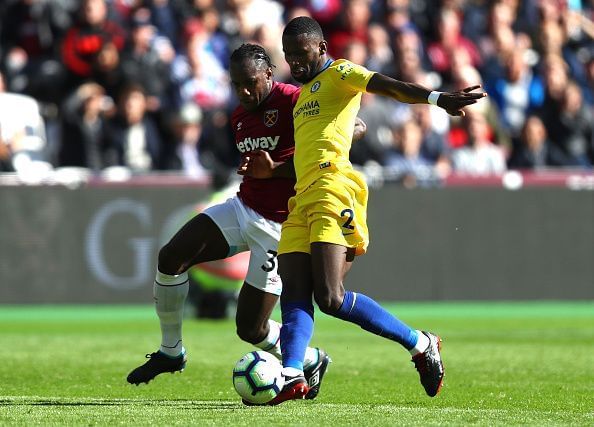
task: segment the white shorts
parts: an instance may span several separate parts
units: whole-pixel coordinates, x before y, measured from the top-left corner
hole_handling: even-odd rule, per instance
[[[281,294],[282,284],[278,270],[277,255],[278,243],[280,239],[281,224],[263,217],[252,209],[243,204],[239,197],[235,196],[220,204],[214,205],[204,210],[203,213],[209,216],[218,226],[230,247],[228,257],[244,251],[250,251],[250,260],[245,282],[265,292],[277,295]]]

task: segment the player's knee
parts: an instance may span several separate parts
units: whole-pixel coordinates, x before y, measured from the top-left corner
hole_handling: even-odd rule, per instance
[[[169,275],[179,274],[179,271],[183,264],[179,260],[179,256],[177,256],[175,249],[170,243],[168,243],[160,249],[158,256],[158,267],[161,272],[165,274],[171,274]]]
[[[252,325],[237,325],[236,333],[240,339],[251,344],[256,344],[260,342],[264,339],[262,328],[255,327]]]
[[[326,293],[322,295],[315,294],[314,298],[319,308],[323,313],[333,316],[337,314],[342,304],[343,298],[337,294],[333,293]]]

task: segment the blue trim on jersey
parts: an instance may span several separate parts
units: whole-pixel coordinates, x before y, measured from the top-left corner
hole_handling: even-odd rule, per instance
[[[318,71],[314,77],[314,78],[320,74],[328,68],[330,67],[330,66],[334,61],[334,60],[329,58],[325,63],[322,68]],[[312,77],[312,79],[310,81],[314,79]]]

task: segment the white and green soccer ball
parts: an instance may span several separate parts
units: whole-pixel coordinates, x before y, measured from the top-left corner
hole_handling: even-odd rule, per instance
[[[282,374],[282,366],[278,359],[270,353],[263,351],[253,351],[243,356],[236,364],[233,370],[233,381],[234,387],[237,392],[242,398],[251,403],[258,404],[264,404],[275,398],[282,389],[284,385],[284,378]]]

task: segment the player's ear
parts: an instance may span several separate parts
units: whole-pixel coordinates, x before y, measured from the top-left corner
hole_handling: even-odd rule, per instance
[[[320,56],[326,54],[326,53],[328,49],[328,45],[326,41],[324,40],[322,40],[319,44],[319,52]]]

